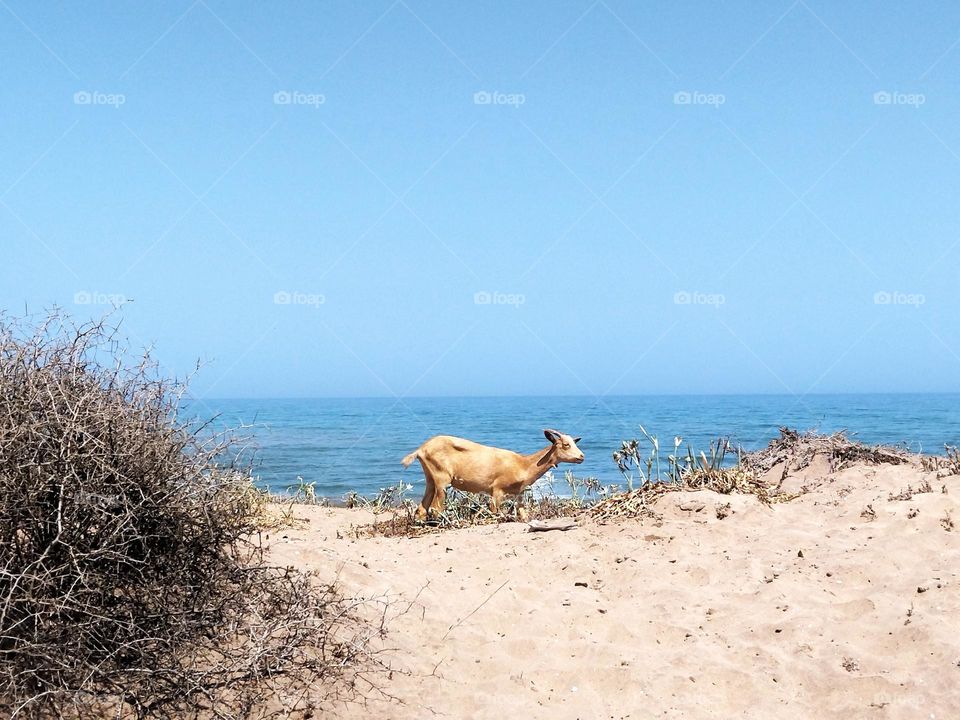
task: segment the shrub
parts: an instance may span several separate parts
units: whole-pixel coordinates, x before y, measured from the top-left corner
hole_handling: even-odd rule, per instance
[[[103,322],[77,326],[57,312],[37,323],[0,316],[0,715],[27,717],[87,717],[109,713],[114,717],[243,717],[304,710],[330,693],[348,690],[351,665],[365,654],[372,629],[361,623],[336,589],[291,568],[271,567],[265,560],[258,534],[259,494],[249,492],[249,476],[230,461],[235,442],[177,416],[185,385],[163,378],[148,354],[132,361],[113,328]]]

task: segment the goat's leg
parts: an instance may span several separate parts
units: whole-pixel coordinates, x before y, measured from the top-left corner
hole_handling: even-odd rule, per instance
[[[429,471],[424,468],[425,484],[425,492],[421,502],[416,511],[415,518],[419,521],[425,521],[428,517],[428,509],[432,507],[434,500],[436,489],[435,483]]]
[[[494,488],[491,493],[490,510],[494,515],[498,515],[500,512],[500,506],[505,492],[499,488]]]
[[[519,522],[527,522],[530,518],[530,513],[526,508],[521,505],[522,494],[516,496],[516,517]]]
[[[435,517],[439,517],[444,512],[445,504],[446,484],[442,482],[435,482],[435,493],[430,508]]]

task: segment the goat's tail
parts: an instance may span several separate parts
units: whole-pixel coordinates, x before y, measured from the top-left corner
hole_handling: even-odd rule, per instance
[[[417,459],[420,449],[419,447],[409,454],[404,457],[401,461],[401,463],[405,469],[408,467]]]

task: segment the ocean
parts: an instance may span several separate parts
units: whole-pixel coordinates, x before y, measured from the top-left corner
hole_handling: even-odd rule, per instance
[[[586,457],[580,466],[561,465],[558,471],[571,467],[579,476],[595,476],[605,483],[623,482],[611,456],[623,440],[641,437],[640,425],[659,439],[662,449],[672,449],[675,435],[698,451],[720,436],[746,449],[760,448],[777,435],[779,426],[828,432],[844,429],[865,443],[895,444],[926,453],[943,453],[944,444],[960,445],[960,394],[859,394],[795,396],[759,395],[560,397],[478,397],[313,399],[223,399],[190,401],[186,414],[200,418],[216,417],[214,428],[244,427],[239,433],[252,439],[245,457],[252,461],[258,484],[276,493],[289,492],[298,482],[315,483],[316,494],[337,499],[352,490],[369,496],[384,487],[404,482],[414,485],[414,496],[424,487],[418,463],[403,471],[399,460],[433,434],[450,434],[525,453],[547,446],[541,430],[549,427],[583,438],[579,445]]]

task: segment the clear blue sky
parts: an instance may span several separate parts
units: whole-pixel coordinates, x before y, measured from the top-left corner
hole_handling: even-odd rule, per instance
[[[262,396],[900,391],[960,391],[960,202],[960,41],[960,7],[954,3],[716,2],[429,2],[425,0],[255,3],[210,0],[107,4],[0,1],[0,148],[0,307],[18,313],[60,304],[82,319],[101,314],[111,299],[131,299],[122,312],[127,332],[140,344],[154,343],[163,366],[181,374],[199,358],[211,361],[193,386],[200,396]]]

